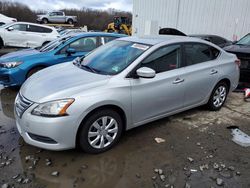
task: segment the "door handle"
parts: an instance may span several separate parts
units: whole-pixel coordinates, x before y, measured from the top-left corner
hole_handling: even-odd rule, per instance
[[[174,84],[178,84],[184,82],[184,79],[177,78],[173,83]]]
[[[211,69],[210,75],[213,75],[218,73],[218,71],[213,69],[212,71]]]

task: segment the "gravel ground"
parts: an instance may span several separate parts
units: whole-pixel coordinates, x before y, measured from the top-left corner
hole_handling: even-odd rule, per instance
[[[250,148],[245,148],[232,142],[231,130],[226,128],[230,126],[238,126],[241,130],[250,135],[250,103],[243,101],[243,93],[234,93],[230,95],[226,104],[219,112],[210,112],[202,107],[198,108],[148,124],[125,133],[118,145],[111,150],[105,153],[97,155],[89,155],[76,150],[57,152],[43,150],[25,144],[19,135],[15,126],[13,111],[13,103],[17,92],[9,89],[2,89],[0,92],[0,186],[5,187],[66,187],[97,187],[108,188],[115,187],[119,188],[132,187],[187,187],[205,187],[233,187],[237,188],[244,187],[250,187],[250,157],[249,159]],[[155,138],[160,138],[156,140],[161,143],[156,142]]]

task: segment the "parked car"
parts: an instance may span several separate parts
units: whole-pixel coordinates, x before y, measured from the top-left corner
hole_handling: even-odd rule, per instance
[[[222,37],[215,35],[210,35],[202,34],[204,35],[200,34],[197,34],[193,35],[188,35],[191,37],[195,37],[211,42],[217,45],[222,48],[226,46],[228,46],[232,44],[232,41],[230,41]]]
[[[0,58],[0,84],[2,84],[6,87],[11,86],[19,86],[29,77],[40,70],[52,65],[54,65],[65,62],[71,61],[77,57],[82,56],[88,53],[99,46],[117,38],[127,36],[125,35],[113,34],[103,33],[84,33],[78,34],[71,36],[67,36],[56,40],[39,49],[27,49],[11,53],[5,55]]]
[[[5,24],[16,22],[17,22],[17,19],[16,18],[12,18],[4,15],[2,14],[0,14],[0,26],[4,25]]]
[[[16,23],[7,24],[0,27],[0,48],[4,46],[25,47],[38,47],[50,42],[60,36],[56,29],[52,27],[36,24],[24,22],[14,22]]]
[[[235,54],[241,60],[240,71],[240,82],[250,83],[250,33],[249,33],[237,42],[236,42],[230,46],[225,47],[224,50],[228,51],[227,52]]]
[[[117,39],[95,50],[84,58],[74,60],[74,62],[57,65],[41,71],[29,78],[21,88],[15,102],[15,113],[17,127],[21,135],[27,143],[39,147],[52,150],[60,150],[73,148],[77,146],[90,153],[99,153],[107,150],[117,143],[121,135],[125,131],[149,122],[205,104],[212,110],[219,110],[225,102],[228,94],[237,87],[239,76],[238,60],[236,56],[228,53],[211,43],[196,38],[175,36],[159,36],[157,37],[132,37]]]
[[[187,35],[180,31],[174,28],[161,28],[159,31],[159,35],[172,35],[183,36],[187,36]]]
[[[60,11],[52,11],[54,12],[49,12],[46,14],[42,15],[38,15],[37,18],[37,22],[45,24],[52,23],[64,23],[73,24],[77,22],[77,17],[75,16],[66,16],[64,12]]]

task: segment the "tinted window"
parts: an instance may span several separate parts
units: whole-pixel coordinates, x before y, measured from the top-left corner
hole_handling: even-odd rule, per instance
[[[78,52],[88,52],[94,50],[97,46],[97,38],[95,37],[84,37],[86,38],[82,38],[75,41],[68,45],[63,49],[62,48],[61,53],[65,53],[66,49],[69,48],[73,48]]]
[[[48,15],[50,16],[56,16],[56,12],[53,12]]]
[[[144,60],[143,61],[141,66],[144,67],[148,67],[153,69],[158,73],[175,69],[180,67],[181,59],[181,49],[180,45],[173,45],[171,46],[167,46],[159,49],[154,52],[150,55]]]
[[[225,44],[226,42],[226,40],[222,38],[218,37],[213,37],[215,36],[211,37],[211,42],[217,45]]]
[[[63,16],[63,14],[64,13],[60,12],[55,13],[58,15],[56,16]]]
[[[220,53],[220,51],[215,48],[208,45],[203,44],[199,44],[195,43],[193,44],[184,44],[185,58],[187,66],[188,65],[192,65],[200,63],[205,62],[216,59]]]
[[[114,37],[102,37],[104,38],[104,42],[107,43],[118,38]]]
[[[51,29],[38,26],[30,25],[28,25],[27,30],[27,31],[32,32],[46,33],[50,33],[53,31]]]
[[[14,28],[14,30],[19,31],[26,31],[26,29],[27,25],[25,24],[17,24],[10,26]]]

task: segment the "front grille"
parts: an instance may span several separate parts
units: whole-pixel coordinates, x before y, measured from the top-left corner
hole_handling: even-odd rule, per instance
[[[38,135],[30,133],[27,134],[31,137],[29,138],[32,138],[34,140],[45,143],[52,144],[56,144],[58,143],[54,140],[48,137]]]
[[[24,97],[19,93],[17,97],[17,99],[15,105],[16,114],[21,118],[23,114],[33,103],[33,102],[29,100]]]
[[[8,75],[0,75],[0,81],[3,82],[9,82],[10,80]]]

